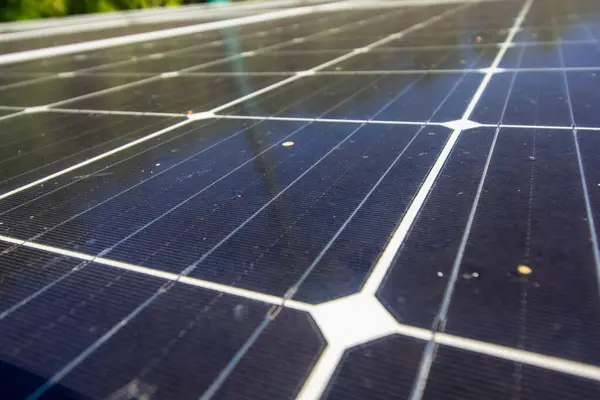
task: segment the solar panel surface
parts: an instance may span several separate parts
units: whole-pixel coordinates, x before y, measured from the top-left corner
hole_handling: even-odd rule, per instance
[[[0,399],[365,399],[600,399],[600,252],[597,235],[600,225],[600,121],[597,111],[600,63],[600,6],[594,0],[513,0],[406,4],[394,1],[279,4],[199,20],[191,7],[188,18],[100,30],[74,25],[57,35],[10,39],[16,28],[0,28],[0,175]]]

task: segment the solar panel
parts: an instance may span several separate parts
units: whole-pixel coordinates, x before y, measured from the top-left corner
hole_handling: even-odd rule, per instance
[[[600,123],[596,110],[600,65],[600,6],[592,0],[436,1],[355,1],[331,2],[277,0],[211,8],[203,6],[0,25],[0,276],[0,399],[300,399],[600,399],[600,253],[597,234],[600,222]]]

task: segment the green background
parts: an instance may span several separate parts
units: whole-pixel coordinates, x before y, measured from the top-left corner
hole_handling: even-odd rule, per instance
[[[58,16],[76,14],[132,9],[163,6],[174,6],[182,4],[210,2],[205,0],[0,0],[0,21],[8,21]]]

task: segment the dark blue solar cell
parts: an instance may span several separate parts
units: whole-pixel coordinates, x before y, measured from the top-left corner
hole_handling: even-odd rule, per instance
[[[564,399],[575,400],[583,398],[600,396],[600,387],[597,382],[590,380],[524,364],[444,346],[440,346],[437,350],[425,388],[423,396],[423,400],[449,400],[457,397],[472,400],[483,398],[494,400],[503,400],[512,396],[516,393],[523,399]]]

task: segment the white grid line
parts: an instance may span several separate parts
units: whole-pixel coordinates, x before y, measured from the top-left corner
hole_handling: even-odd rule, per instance
[[[331,70],[315,71],[315,75],[327,76],[344,75],[391,75],[414,74],[461,74],[466,73],[483,74],[487,73],[487,68],[461,69],[437,69],[409,69],[385,70]]]
[[[39,109],[32,111],[32,107],[13,107],[10,109],[6,109],[0,108],[0,111],[13,111],[21,114],[34,112],[38,113],[75,114],[91,114],[114,115],[127,115],[143,117],[148,117],[185,118],[189,118],[190,114],[180,113],[147,112],[145,111],[122,111],[108,110],[88,109],[66,108],[47,108]],[[8,115],[12,117],[12,114]]]
[[[280,71],[250,72],[252,71],[244,72],[236,72],[232,71],[222,72],[209,72],[196,71],[192,72],[179,73],[179,76],[202,77],[209,77],[232,76],[291,76],[296,74],[302,71]]]
[[[312,122],[335,123],[374,124],[399,125],[426,125],[424,124],[439,126],[443,126],[445,123],[421,121],[398,121],[384,120],[362,119],[344,119],[324,118],[314,117],[316,118],[300,117],[291,117],[269,116],[251,116],[227,114],[216,114],[215,118],[221,119],[262,120],[285,121],[299,121]]]
[[[175,118],[187,118],[189,114],[181,113],[151,112],[127,111],[102,110],[92,109],[78,109],[50,108],[47,110],[42,111],[45,112],[55,113],[88,114],[116,115],[143,116],[160,117]]]
[[[416,125],[447,126],[451,121],[438,122],[426,121],[388,120],[361,119],[325,118],[313,117],[298,117],[270,115],[257,116],[253,115],[221,114],[215,114],[210,111],[203,113],[205,118],[249,120],[259,120],[263,121],[270,120],[276,121],[338,123],[354,123],[361,124],[366,123],[373,124],[406,125]],[[47,108],[34,111],[42,113],[63,113],[86,114],[121,115],[142,116],[150,116],[174,118],[189,118],[197,121],[197,114],[154,112],[126,111],[121,111],[94,109]],[[497,128],[498,126],[502,129],[534,129],[557,130],[573,130],[572,126],[566,125],[506,124],[478,123],[476,127]],[[0,107],[0,110],[10,111],[14,111],[16,114],[10,114],[0,118],[12,118],[17,114],[22,115],[25,110],[32,109],[27,107]],[[586,126],[577,126],[577,130],[592,131],[600,131],[600,127]]]
[[[503,68],[503,72],[541,72],[539,73],[548,72],[577,72],[596,71],[600,70],[600,66],[595,66],[587,67],[589,66],[575,67],[577,66],[570,67],[564,66],[566,67],[535,67],[513,68]]]
[[[335,118],[303,117],[291,117],[272,115],[257,116],[253,115],[219,114],[214,114],[210,111],[205,113],[204,118],[229,119],[250,120],[297,121],[331,123],[354,123],[361,124],[365,123],[374,124],[405,125],[416,125],[447,126],[451,121],[438,122],[397,120],[352,119]],[[86,114],[120,115],[165,117],[174,118],[188,118],[196,120],[197,114],[154,112],[124,111],[93,109],[47,108],[34,111],[42,113],[63,113]],[[508,124],[477,123],[476,127],[497,128],[498,126],[502,129],[534,129],[557,130],[571,130],[574,128],[569,125],[562,125]],[[16,113],[0,117],[0,121],[5,118],[12,118],[18,115],[24,114],[24,110],[31,110],[31,108],[25,107],[0,107],[0,110],[13,111]],[[592,131],[600,131],[600,127],[586,126],[577,126],[577,130]]]
[[[573,128],[572,126],[568,126],[564,125],[565,126],[551,125],[536,125],[508,124],[500,124],[500,127],[504,129],[514,128],[517,129],[538,129],[561,130],[572,130]],[[577,126],[577,130],[600,131],[600,127],[587,127]],[[499,126],[496,124],[481,124],[482,127],[495,127]]]

